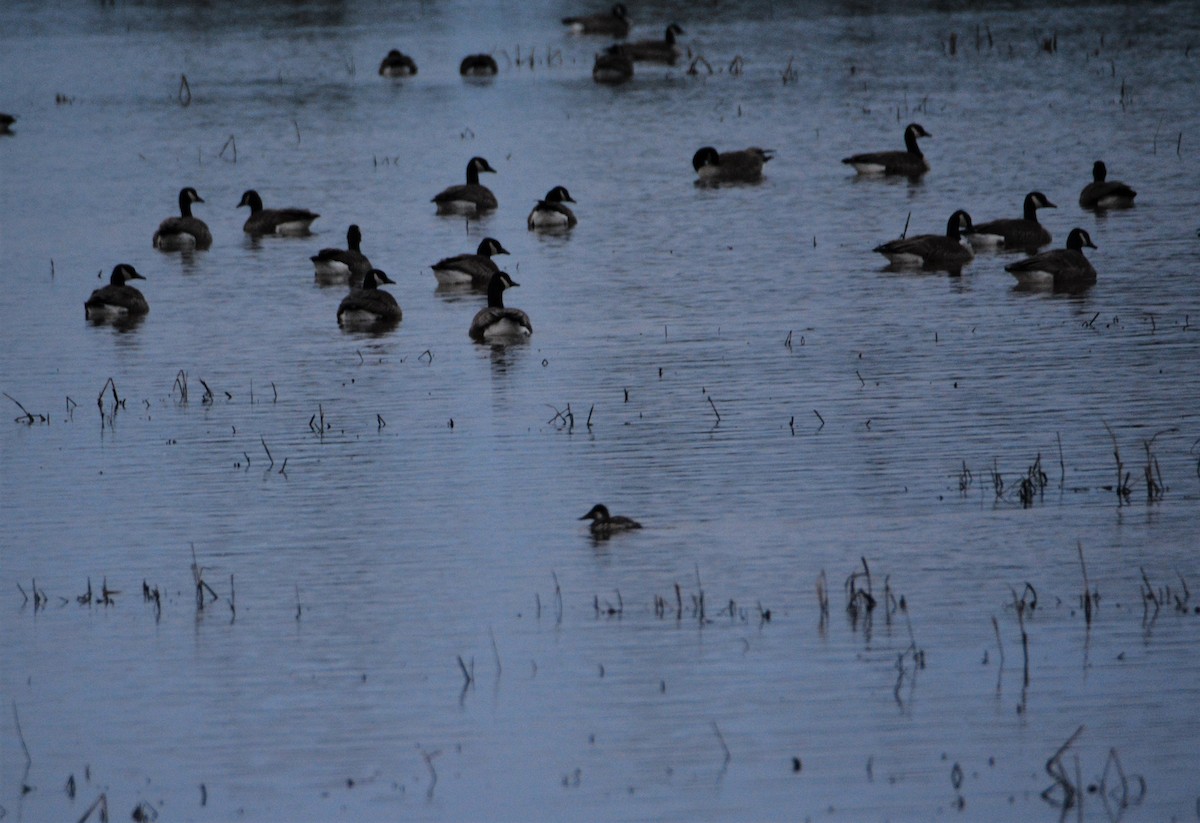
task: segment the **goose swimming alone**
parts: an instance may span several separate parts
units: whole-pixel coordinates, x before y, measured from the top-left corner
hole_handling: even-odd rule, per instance
[[[697,150],[693,158],[692,164],[699,177],[697,185],[716,185],[722,183],[753,183],[761,181],[764,164],[774,157],[772,151],[754,147],[738,151],[719,153],[710,145]]]
[[[629,517],[618,515],[611,515],[607,507],[602,504],[597,504],[579,519],[592,521],[589,527],[590,532],[593,537],[603,539],[618,533],[642,528],[641,524]]]
[[[919,148],[917,138],[932,137],[919,123],[910,123],[904,131],[905,151],[888,151],[856,154],[843,159],[843,163],[853,166],[860,175],[900,175],[912,177],[920,176],[929,170],[929,165]]]
[[[122,263],[115,266],[111,273],[110,284],[95,290],[85,302],[85,318],[98,321],[108,319],[116,319],[140,316],[149,313],[149,307],[145,298],[139,290],[126,284],[131,279],[146,279],[135,270],[132,265]]]
[[[469,330],[469,337],[478,342],[494,342],[517,341],[528,338],[532,333],[532,324],[527,314],[523,310],[504,307],[503,295],[504,289],[519,286],[505,271],[497,271],[491,278],[488,289],[488,305],[476,313]]]
[[[479,173],[496,173],[495,169],[491,167],[486,159],[476,156],[469,161],[466,168],[466,184],[449,186],[431,200],[436,204],[437,214],[454,214],[472,216],[496,209],[499,205],[492,191],[479,183]]]
[[[1128,208],[1133,206],[1137,192],[1123,182],[1107,180],[1107,167],[1103,161],[1095,161],[1093,168],[1093,182],[1088,184],[1082,189],[1079,199],[1080,207],[1091,210],[1102,210],[1114,208]]]
[[[1087,231],[1081,228],[1074,228],[1068,236],[1066,247],[1034,255],[1005,267],[1017,280],[1018,288],[1032,289],[1049,287],[1055,291],[1077,292],[1085,289],[1096,283],[1097,277],[1095,269],[1082,252],[1083,248],[1096,248]]]
[[[180,217],[169,217],[163,220],[154,235],[152,241],[154,248],[165,251],[196,249],[201,250],[210,248],[212,241],[212,236],[208,226],[201,220],[192,215],[191,204],[205,202],[198,194],[194,188],[187,187],[180,190],[178,198]]]
[[[562,186],[556,186],[547,193],[544,199],[539,200],[530,213],[527,219],[527,226],[529,230],[543,229],[548,230],[573,228],[577,223],[577,218],[573,212],[565,203],[575,203],[567,189]]]
[[[378,70],[379,76],[392,77],[406,77],[416,75],[418,70],[414,60],[396,49],[392,49],[382,60]]]
[[[243,225],[245,233],[255,236],[273,235],[303,236],[309,234],[311,223],[320,216],[308,210],[296,208],[274,209],[265,209],[260,195],[254,190],[246,190],[237,207],[249,206],[251,213]]]

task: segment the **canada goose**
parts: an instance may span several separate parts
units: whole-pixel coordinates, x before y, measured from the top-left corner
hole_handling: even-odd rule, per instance
[[[773,157],[772,151],[754,147],[738,151],[719,153],[710,145],[697,150],[693,158],[692,165],[699,176],[698,185],[713,185],[730,182],[759,182],[762,178],[763,165]]]
[[[963,241],[963,234],[969,233],[972,227],[971,219],[967,211],[957,210],[948,220],[945,235],[928,234],[894,240],[876,247],[874,251],[886,256],[894,267],[918,266],[931,270],[944,270],[956,275],[961,273],[961,267],[973,259],[973,252]]]
[[[262,199],[255,190],[246,190],[237,207],[248,206],[252,212],[243,226],[245,233],[257,236],[272,234],[298,236],[310,234],[310,224],[320,216],[308,210],[295,208],[279,209],[264,209]]]
[[[338,325],[365,325],[388,324],[399,322],[402,318],[402,311],[396,299],[389,293],[378,289],[379,284],[391,284],[395,282],[379,269],[371,269],[364,276],[362,288],[350,291],[342,300],[337,311]]]
[[[641,524],[628,517],[619,515],[613,516],[604,504],[597,504],[579,519],[592,521],[589,527],[592,536],[596,538],[607,538],[616,533],[638,529],[642,528]]]
[[[560,229],[574,227],[577,223],[577,219],[571,209],[563,204],[567,202],[575,203],[566,188],[562,186],[556,186],[547,193],[544,199],[538,201],[527,218],[527,226],[529,230],[542,229]]]
[[[192,215],[191,204],[205,202],[198,194],[194,188],[187,187],[180,190],[178,200],[181,217],[169,217],[163,220],[154,235],[152,241],[154,248],[165,251],[195,249],[208,249],[212,243],[212,236],[208,226],[202,221]]]
[[[466,184],[450,186],[435,196],[431,201],[437,203],[437,214],[455,214],[476,215],[482,212],[493,210],[499,206],[492,191],[478,182],[480,172],[493,173],[497,171],[489,165],[487,160],[481,157],[472,157],[466,168]]]
[[[1096,248],[1087,231],[1081,228],[1074,228],[1068,235],[1066,247],[1034,255],[1004,267],[1018,280],[1018,288],[1042,288],[1049,286],[1056,291],[1079,291],[1093,285],[1097,278],[1096,271],[1082,252],[1083,247]]]
[[[463,254],[443,259],[433,265],[432,269],[439,284],[448,286],[469,285],[478,289],[487,289],[494,273],[498,272],[499,268],[491,258],[497,254],[510,254],[498,241],[490,237],[485,237],[480,243],[475,254]]]
[[[460,64],[460,75],[467,77],[490,77],[498,74],[498,66],[494,58],[487,54],[473,54],[463,58]]]
[[[622,54],[603,53],[595,56],[592,74],[594,82],[611,85],[616,85],[630,80],[634,73],[634,65],[632,59]]]
[[[621,39],[628,35],[631,24],[625,4],[616,3],[609,13],[569,17],[563,18],[562,23],[570,28],[573,33],[603,35]]]
[[[1103,161],[1095,161],[1093,168],[1093,182],[1088,184],[1082,189],[1079,199],[1080,206],[1086,209],[1099,210],[1114,208],[1127,208],[1132,206],[1137,193],[1126,184],[1118,181],[1107,181],[1107,168]]]
[[[12,125],[17,121],[17,116],[5,113],[0,113],[0,135],[10,135],[14,133],[11,129]]]
[[[853,166],[859,174],[903,175],[913,177],[918,176],[929,170],[929,165],[918,146],[917,138],[932,136],[920,124],[910,123],[904,131],[905,151],[889,151],[857,154],[843,159],[842,162]]]
[[[1034,190],[1025,196],[1023,204],[1023,218],[1000,219],[974,225],[968,238],[972,246],[977,249],[987,247],[1009,250],[1023,250],[1031,253],[1053,241],[1050,232],[1038,222],[1036,213],[1038,208],[1057,208],[1043,193]]]
[[[391,49],[381,62],[378,71],[379,75],[387,77],[405,77],[415,75],[419,72],[413,58],[395,49]]]
[[[360,286],[364,277],[373,267],[370,261],[361,251],[362,234],[358,225],[352,223],[347,230],[347,249],[324,248],[310,258],[314,266],[316,279],[323,283],[349,282],[353,286]]]
[[[136,271],[132,265],[122,263],[115,266],[111,273],[110,284],[101,288],[94,290],[85,303],[85,318],[95,320],[139,316],[149,313],[149,306],[143,294],[137,289],[125,284],[131,279],[146,279]]]
[[[497,271],[491,278],[488,289],[488,305],[475,314],[469,330],[470,337],[478,342],[505,341],[519,340],[529,337],[532,333],[532,324],[527,314],[519,309],[505,307],[503,301],[503,293],[506,288],[519,286],[505,271]]]
[[[622,44],[615,44],[607,50],[609,54],[618,54],[626,56],[635,61],[664,63],[672,66],[677,60],[682,52],[676,41],[676,36],[684,33],[683,29],[676,23],[672,23],[666,28],[663,40],[645,40]]]

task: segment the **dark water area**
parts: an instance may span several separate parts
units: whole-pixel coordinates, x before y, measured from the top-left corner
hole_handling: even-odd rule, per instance
[[[5,4],[0,9],[0,109],[20,118],[0,141],[0,401],[9,413],[0,434],[0,817],[77,821],[102,792],[117,819],[144,803],[163,819],[746,819],[1193,820],[1200,814],[1200,368],[1200,106],[1200,18],[1194,3],[630,4],[634,39],[658,37],[675,20],[689,55],[673,67],[639,64],[633,81],[613,88],[592,82],[592,58],[610,41],[567,34],[558,19],[592,9],[563,2]],[[1015,216],[1032,189],[1058,204],[1038,214],[1059,248],[1075,226],[1089,231],[1097,284],[1080,294],[1019,291],[1004,267],[1022,256],[981,251],[961,274],[889,270],[873,248],[902,234],[940,233],[956,208],[981,221]],[[521,285],[505,296],[534,322],[529,342],[491,347],[466,335],[483,295],[438,287],[430,266],[490,235],[511,252],[496,259]],[[401,324],[381,333],[340,329],[335,313],[346,287],[318,284],[308,257],[343,242],[352,222],[405,313]],[[120,261],[136,266],[151,313],[131,326],[89,323],[81,305]],[[858,178],[841,157],[901,146],[906,123],[922,123],[931,170],[918,181]],[[774,149],[761,184],[699,189],[689,161],[698,147]],[[249,239],[237,202],[252,187],[270,207],[300,206],[320,213],[310,237]],[[479,219],[438,216],[430,199],[485,156],[499,209]],[[188,185],[216,239],[206,251],[161,253],[150,239]],[[1134,208],[1094,214],[1076,202],[1097,158],[1138,192]],[[567,234],[527,231],[528,210],[555,184],[569,188],[580,223]],[[597,501],[644,527],[597,542],[579,519]],[[457,63],[473,52],[492,53],[501,69],[492,81],[463,81]],[[386,80],[375,69],[392,47],[416,59],[416,77]],[[197,608],[193,561],[210,592]],[[875,609],[847,589],[869,585]]]

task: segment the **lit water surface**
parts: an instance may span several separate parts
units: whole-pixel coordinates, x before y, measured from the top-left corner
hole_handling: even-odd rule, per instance
[[[1140,803],[1118,810],[1114,772],[1082,802],[1084,819],[1194,820],[1200,795],[1200,615],[1167,602],[1154,620],[1143,599],[1198,593],[1200,346],[1197,270],[1200,20],[1192,5],[947,8],[825,4],[799,15],[780,2],[725,9],[637,3],[635,37],[654,37],[673,18],[715,72],[640,68],[633,83],[615,90],[591,82],[591,56],[606,42],[567,37],[555,22],[577,4],[159,4],[53,9],[17,1],[0,9],[0,109],[19,114],[15,136],[0,138],[0,389],[47,422],[0,425],[1,808],[15,820],[76,820],[102,792],[117,820],[142,803],[165,819],[933,819],[1058,819],[1045,762],[1082,725],[1061,762],[1086,785],[1100,782],[1113,749]],[[939,232],[956,207],[982,220],[1015,215],[1032,188],[1059,204],[1041,215],[1060,246],[1073,225],[1091,232],[1099,284],[1078,298],[1015,292],[1002,255],[980,255],[961,277],[886,272],[871,247],[901,233]],[[529,345],[490,350],[465,334],[480,296],[436,291],[429,263],[498,237],[536,331]],[[343,290],[315,285],[308,255],[341,242],[352,221],[406,313],[400,327],[382,336],[341,332],[334,317]],[[919,183],[856,180],[838,160],[854,151],[896,147],[908,121],[924,123],[932,171]],[[120,261],[136,265],[153,312],[132,331],[85,323],[81,302]],[[702,145],[776,149],[761,186],[695,189],[689,158]],[[435,216],[430,201],[477,154],[490,159],[500,210],[478,223]],[[322,213],[312,238],[247,240],[236,203],[244,189]],[[185,184],[198,188],[215,247],[192,255],[156,253],[149,239]],[[1136,209],[1100,217],[1075,203],[1097,157],[1139,191]],[[527,209],[556,183],[572,190],[581,224],[567,237],[526,232]],[[885,586],[906,603],[852,623],[842,584],[866,559],[879,600]],[[595,544],[577,518],[598,500],[645,523],[643,531]],[[465,84],[455,73],[459,58],[491,50],[502,67],[493,83]],[[401,83],[376,77],[377,60],[393,46],[414,55],[421,73]],[[1013,598],[1032,584],[1027,688]],[[1017,486],[1040,455],[1047,486],[1026,509]],[[1081,607],[1080,545],[1099,604],[1089,631]],[[192,549],[217,599],[198,611],[192,592]],[[112,606],[78,604],[89,582],[119,590]],[[1133,492],[1118,505],[1114,437]],[[1167,491],[1147,504],[1148,454]],[[822,624],[816,586],[824,571],[831,613]],[[161,611],[142,600],[142,582],[161,591]]]

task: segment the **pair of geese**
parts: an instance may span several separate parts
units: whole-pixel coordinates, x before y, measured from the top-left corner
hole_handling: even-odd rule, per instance
[[[180,216],[166,218],[161,222],[152,239],[153,248],[165,251],[194,250],[203,250],[211,247],[213,240],[211,232],[206,223],[193,215],[192,204],[205,202],[193,187],[185,187],[180,191],[178,199]],[[254,190],[246,190],[237,207],[249,207],[251,212],[243,226],[245,233],[255,236],[270,235],[304,235],[309,233],[312,222],[318,218],[319,214],[300,208],[266,209],[260,195]]]
[[[485,158],[477,156],[470,159],[466,167],[466,184],[451,185],[433,197],[437,214],[450,215],[478,216],[498,209],[498,202],[493,192],[479,181],[479,173],[497,173]],[[537,201],[527,218],[527,229],[532,230],[567,229],[574,227],[578,222],[574,212],[565,204],[576,202],[564,186],[555,186],[541,199]]]
[[[395,78],[401,78],[415,76],[418,72],[417,65],[412,58],[396,49],[391,49],[381,62],[378,71],[379,76]],[[492,76],[498,73],[498,66],[494,58],[487,54],[472,54],[465,57],[460,63],[460,74],[465,77],[485,77]]]

